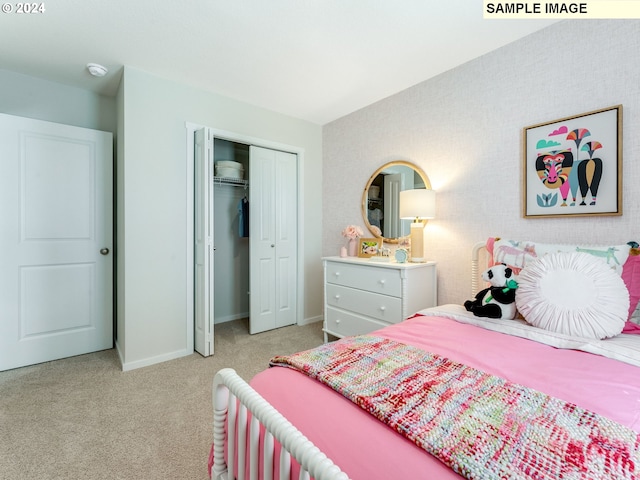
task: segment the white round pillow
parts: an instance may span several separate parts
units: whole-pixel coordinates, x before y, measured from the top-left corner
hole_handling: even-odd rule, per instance
[[[529,324],[551,331],[573,336],[600,339],[607,338],[620,334],[627,320],[629,304],[629,294],[622,278],[601,259],[582,252],[564,252],[545,255],[527,264],[518,277],[518,288],[516,292],[516,305],[518,310]]]

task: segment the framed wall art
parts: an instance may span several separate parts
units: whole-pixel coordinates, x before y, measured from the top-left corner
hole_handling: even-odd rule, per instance
[[[368,258],[377,255],[378,251],[380,248],[380,240],[377,238],[359,238],[358,257],[364,258]]]
[[[622,215],[622,104],[607,108],[532,126],[523,128],[524,147],[523,158],[523,214],[524,218],[567,216]]]

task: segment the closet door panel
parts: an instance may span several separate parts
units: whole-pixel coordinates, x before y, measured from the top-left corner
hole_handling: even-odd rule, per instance
[[[277,267],[276,280],[276,298],[277,304],[276,327],[291,325],[296,323],[296,296],[297,284],[296,280],[297,266],[297,161],[296,155],[283,152],[276,152],[275,171],[276,179],[275,192],[275,221],[277,237],[276,248]]]
[[[254,334],[274,328],[276,319],[275,314],[274,282],[275,268],[275,246],[276,240],[274,232],[275,219],[273,186],[275,182],[274,155],[272,151],[263,148],[251,147],[250,152],[250,287],[250,333]]]
[[[250,333],[256,333],[296,323],[297,227],[297,156],[293,154],[252,146],[250,150],[250,279]]]
[[[264,330],[270,329],[275,321],[275,303],[274,301],[275,287],[273,280],[275,273],[275,264],[272,258],[261,258],[259,264],[256,274],[259,278],[258,283],[260,286],[260,292],[256,297],[258,308],[257,312],[263,324]]]
[[[194,193],[195,198],[194,207],[194,290],[194,349],[203,356],[214,355],[214,303],[213,274],[214,270],[213,257],[213,200],[212,167],[213,157],[211,135],[206,128],[195,131],[194,142],[194,172],[195,176]]]

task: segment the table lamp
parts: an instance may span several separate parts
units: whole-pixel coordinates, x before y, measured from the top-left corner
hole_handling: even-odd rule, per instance
[[[401,219],[412,219],[411,228],[411,262],[426,262],[424,250],[424,225],[423,220],[435,218],[436,203],[435,198],[435,191],[428,189],[414,189],[400,191],[400,198],[399,215]]]

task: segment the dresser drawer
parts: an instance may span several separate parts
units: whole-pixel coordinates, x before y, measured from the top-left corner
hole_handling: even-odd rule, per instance
[[[362,317],[352,313],[328,307],[325,313],[325,330],[330,333],[339,337],[345,336],[349,336],[366,334],[387,326],[387,324],[370,319]]]
[[[335,262],[327,262],[326,281],[331,284],[341,285],[377,293],[398,297],[402,296],[401,273],[399,270],[365,265],[353,265]]]
[[[400,298],[382,295],[339,285],[327,284],[326,289],[326,300],[328,305],[353,312],[389,323],[397,323],[403,320],[402,315],[402,303]]]

